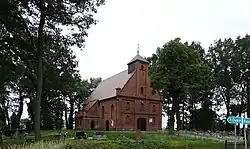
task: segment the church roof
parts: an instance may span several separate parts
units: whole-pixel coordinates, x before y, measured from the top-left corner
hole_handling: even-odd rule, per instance
[[[149,63],[147,60],[138,54],[128,63],[128,65],[136,61],[143,61],[141,62]]]
[[[133,73],[128,74],[128,70],[125,70],[113,76],[102,81],[91,94],[88,99],[88,101],[102,100],[105,99],[116,96],[116,88],[121,88],[121,90],[124,86],[126,84],[133,74]]]

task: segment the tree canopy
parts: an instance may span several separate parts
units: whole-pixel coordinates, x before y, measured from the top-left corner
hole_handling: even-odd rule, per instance
[[[3,78],[1,78],[0,87],[2,89],[1,100],[5,113],[3,119],[6,118],[8,122],[10,121],[7,110],[8,100],[8,95],[15,90],[19,95],[18,99],[19,103],[23,103],[23,98],[29,98],[30,100],[28,104],[30,116],[32,117],[36,136],[36,140],[40,140],[40,129],[41,121],[50,119],[54,117],[61,118],[62,114],[58,112],[58,108],[48,107],[43,105],[49,105],[53,106],[52,102],[58,105],[62,105],[63,98],[75,98],[73,97],[65,97],[65,93],[70,91],[80,93],[70,88],[78,89],[75,87],[71,87],[76,85],[75,80],[79,80],[79,74],[76,69],[77,63],[73,54],[71,47],[75,45],[83,49],[88,29],[97,22],[93,16],[97,11],[97,7],[104,5],[104,0],[17,0],[4,0],[0,2],[0,42],[1,54],[0,58],[1,63],[0,67]],[[18,112],[22,113],[22,106],[20,106]],[[57,109],[57,111],[52,112],[53,109]],[[51,129],[52,126],[45,126]],[[42,105],[42,111],[39,109]],[[52,124],[46,122],[47,125]],[[62,87],[64,85],[69,87]],[[28,84],[22,84],[28,82]]]

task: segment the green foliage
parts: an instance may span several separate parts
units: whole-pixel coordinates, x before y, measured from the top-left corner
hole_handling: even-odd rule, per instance
[[[191,110],[191,124],[195,117],[195,109],[194,107],[196,103],[206,102],[211,94],[211,89],[213,89],[214,82],[212,70],[205,58],[205,54],[202,48],[199,43],[193,42],[189,45],[188,43],[181,43],[179,37],[163,45],[163,47],[157,49],[156,54],[153,54],[151,58],[148,58],[150,62],[150,74],[152,87],[156,90],[163,93],[163,108],[165,112],[169,113],[169,119],[168,123],[169,129],[173,129],[174,125],[174,115],[177,115],[177,129],[180,129],[181,125],[180,118],[180,110],[185,111],[185,108]],[[170,103],[173,106],[169,107]]]
[[[25,95],[30,99],[29,106],[29,112],[32,120],[35,125],[36,138],[39,140],[41,123],[43,129],[51,129],[55,126],[58,130],[62,128],[62,113],[66,108],[59,107],[65,107],[61,95],[66,92],[71,88],[74,88],[71,82],[74,82],[75,76],[79,76],[76,71],[77,63],[70,47],[75,45],[82,49],[84,47],[84,43],[87,32],[91,25],[97,23],[92,14],[97,13],[97,7],[104,4],[104,0],[98,1],[87,0],[85,1],[73,1],[61,0],[57,1],[51,0],[40,0],[36,1],[30,0],[23,1],[13,0],[4,0],[0,2],[0,45],[1,49],[0,56],[0,65],[1,71],[6,73],[0,75],[0,88],[2,92],[6,92],[6,88],[11,88],[11,91],[19,93],[18,124],[20,121],[23,109],[23,100]],[[1,104],[5,107],[3,122],[10,121],[8,116],[7,99],[3,100],[1,96]],[[70,110],[70,114],[69,121],[71,126],[73,122],[72,119],[74,111]],[[74,109],[74,104],[71,103],[70,109]],[[42,104],[42,112],[39,110]],[[64,97],[65,98],[74,98],[72,97]],[[7,76],[15,76],[13,78]],[[52,125],[55,121],[56,125]],[[69,100],[74,102],[74,99]],[[24,72],[24,74],[17,73]],[[42,114],[42,120],[40,117]]]
[[[131,132],[124,132],[126,133],[121,133],[119,137],[113,138],[110,137],[114,134],[116,136],[120,133],[109,133],[107,134],[109,139],[105,140],[63,140],[51,142],[52,138],[51,137],[49,141],[45,141],[30,145],[28,144],[23,145],[23,146],[31,148],[33,148],[37,147],[42,149],[46,147],[48,148],[52,148],[52,147],[56,148],[73,149],[90,149],[95,148],[108,149],[112,148],[117,149],[128,149],[126,148],[134,149],[138,148],[153,149],[167,148],[172,149],[184,149],[188,147],[190,147],[190,149],[195,148],[204,149],[221,147],[222,144],[215,142],[207,140],[199,140],[195,139],[185,138],[174,136],[169,136],[164,134],[158,133],[143,133],[143,139],[141,140],[134,140],[134,138],[130,138],[131,135],[135,136],[135,133]],[[15,147],[23,148],[20,145],[18,146]],[[127,135],[128,137],[125,136]],[[16,143],[19,144],[21,143]]]
[[[168,137],[160,135],[153,135],[155,136],[151,136],[146,139],[142,140],[135,140],[124,137],[116,138],[116,140],[99,140],[101,141],[93,140],[67,140],[55,141],[41,142],[34,144],[29,144],[23,145],[23,147],[19,145],[20,146],[15,145],[11,147],[11,149],[18,148],[22,149],[23,148],[38,148],[42,149],[44,148],[51,149],[49,148],[58,149],[56,148],[65,149],[91,149],[95,148],[106,149],[128,149],[126,148],[133,149],[139,148],[148,149],[159,149],[163,148],[168,149],[185,149],[189,146],[189,149],[200,149],[219,148],[223,145],[217,142],[216,142],[197,140],[191,140],[187,138]]]

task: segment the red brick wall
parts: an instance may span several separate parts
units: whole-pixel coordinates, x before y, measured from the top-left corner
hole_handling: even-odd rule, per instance
[[[146,126],[147,130],[156,130],[161,129],[162,121],[162,105],[160,97],[157,93],[152,93],[152,89],[150,86],[150,81],[148,75],[148,65],[140,62],[136,62],[136,70],[133,75],[124,87],[124,88],[117,92],[117,97],[111,98],[113,99],[108,99],[102,100],[96,103],[86,114],[89,117],[84,117],[84,122],[82,127],[86,129],[90,129],[91,121],[95,121],[95,128],[104,129],[106,128],[106,120],[109,120],[109,130],[133,130],[137,129],[137,118],[146,118]],[[113,114],[113,118],[111,118],[111,107],[112,103],[114,107]],[[104,117],[102,117],[102,106],[104,106]],[[156,120],[149,124],[150,118]],[[141,93],[141,87],[143,87],[143,93]],[[153,110],[153,104],[155,107],[155,113]],[[111,120],[113,120],[113,126],[111,126]],[[141,108],[143,103],[144,109],[145,110],[141,109]]]
[[[118,129],[123,130],[132,130],[130,129],[136,130],[137,128],[137,119],[140,118],[145,118],[147,121],[147,130],[157,130],[161,129],[162,122],[161,113],[161,108],[160,101],[151,100],[125,97],[119,97],[120,100],[118,104],[119,104],[121,108],[119,110],[118,120],[120,125],[119,124]],[[154,118],[155,121],[153,123],[149,123],[149,118]],[[141,109],[141,105],[143,102],[144,109]],[[155,105],[155,112],[153,112],[153,105]]]

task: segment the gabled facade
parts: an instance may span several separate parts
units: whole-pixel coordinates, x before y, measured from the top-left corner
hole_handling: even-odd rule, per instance
[[[102,81],[92,93],[86,102],[83,106],[82,111],[78,111],[75,116],[76,124],[76,129],[89,129],[112,130],[134,130],[139,129],[145,131],[161,130],[162,122],[162,102],[161,98],[158,93],[154,92],[150,86],[150,80],[148,74],[148,61],[142,57],[138,53],[128,64],[128,69],[113,76],[107,79]]]

